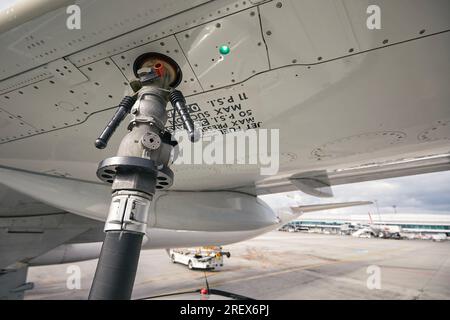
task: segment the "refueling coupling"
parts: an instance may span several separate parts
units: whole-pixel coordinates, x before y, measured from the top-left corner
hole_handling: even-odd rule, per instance
[[[195,129],[182,93],[174,88],[181,82],[181,70],[174,60],[164,55],[156,53],[147,53],[137,58],[133,67],[137,80],[133,82],[134,95],[125,97],[120,104],[115,114],[96,141],[95,146],[101,149],[107,146],[108,141],[116,129],[129,113],[131,117],[128,127],[128,132],[122,139],[116,156],[105,159],[98,166],[97,175],[102,181],[112,184],[112,199],[104,230],[106,234],[90,293],[89,299],[130,299],[139,257],[142,240],[146,232],[148,216],[151,202],[156,191],[169,188],[173,182],[173,173],[170,168],[173,150],[177,143],[165,128],[167,120],[167,103],[170,101],[179,114],[183,124],[192,141],[196,140]]]

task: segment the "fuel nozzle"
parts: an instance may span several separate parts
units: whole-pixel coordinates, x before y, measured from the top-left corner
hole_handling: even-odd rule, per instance
[[[172,105],[174,110],[173,112],[177,111],[183,123],[184,127],[187,131],[191,142],[196,142],[200,139],[200,135],[195,128],[193,120],[190,116],[188,108],[184,97],[182,93],[178,90],[173,89],[169,94],[169,99]]]

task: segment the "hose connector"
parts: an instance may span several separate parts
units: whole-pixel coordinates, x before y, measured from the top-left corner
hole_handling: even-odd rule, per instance
[[[173,107],[175,113],[176,109],[183,123],[183,126],[187,131],[191,142],[195,142],[199,140],[200,135],[196,131],[193,120],[190,116],[188,108],[186,104],[186,101],[181,91],[173,89],[169,94],[169,99]]]
[[[125,96],[120,103],[116,112],[95,142],[95,147],[99,149],[104,149],[107,145],[109,140],[117,128],[127,115],[129,114],[132,107],[138,98],[134,95],[135,96]]]

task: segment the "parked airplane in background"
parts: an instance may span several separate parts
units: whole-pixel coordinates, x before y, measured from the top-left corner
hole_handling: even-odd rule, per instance
[[[320,197],[331,197],[333,185],[446,170],[450,169],[448,141],[450,137],[450,25],[448,0],[349,1],[321,0],[290,1],[240,0],[165,0],[31,1],[19,0],[3,5],[0,23],[0,268],[5,269],[0,278],[3,297],[23,296],[27,265],[80,260],[97,256],[105,220],[108,247],[121,246],[113,235],[120,231],[133,249],[117,251],[131,255],[137,265],[141,241],[144,248],[171,248],[226,244],[247,239],[274,229],[308,211],[362,204],[358,203],[303,206],[296,204],[270,208],[257,196],[296,190]],[[174,142],[175,133],[186,131],[202,161],[171,165],[177,156],[185,158],[186,144]],[[227,137],[243,138],[243,153],[226,150],[219,160],[217,146]],[[368,28],[368,5],[380,7],[381,28]],[[199,127],[194,130],[193,123],[199,124],[204,137],[198,142]],[[127,116],[127,125],[118,125]]]

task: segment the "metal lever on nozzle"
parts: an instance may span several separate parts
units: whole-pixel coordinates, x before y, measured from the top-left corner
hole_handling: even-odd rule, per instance
[[[125,96],[120,103],[116,112],[112,118],[95,142],[95,147],[99,149],[104,149],[107,145],[108,142],[112,135],[120,124],[123,121],[127,114],[129,114],[132,107],[137,99],[136,95],[132,96]]]
[[[169,94],[169,98],[174,110],[173,111],[174,113],[176,109],[182,120],[184,128],[188,131],[189,137],[191,142],[195,142],[199,140],[199,135],[196,131],[192,118],[190,116],[188,108],[187,108],[185,99],[182,93],[178,90],[172,90]]]

